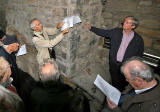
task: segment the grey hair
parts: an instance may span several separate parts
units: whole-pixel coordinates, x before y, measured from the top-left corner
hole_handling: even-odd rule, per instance
[[[132,21],[132,25],[136,27],[133,29],[136,29],[138,27],[139,23],[139,21],[133,16],[129,16],[125,17],[125,19],[123,20],[123,24],[126,18],[130,18]]]
[[[5,75],[8,70],[8,67],[10,67],[8,62],[4,57],[0,57],[0,64],[1,62],[0,67],[0,83],[1,81]]]
[[[0,85],[0,112],[24,112],[24,104],[21,98],[16,94],[12,92]]]
[[[32,19],[30,22],[30,26],[32,30],[36,25],[33,23],[35,20],[40,20],[36,18]]]
[[[58,66],[54,60],[55,59],[44,59],[43,63],[44,64],[40,65],[39,69],[40,67],[40,79],[44,81],[51,80],[58,80],[60,75],[59,71]],[[51,64],[54,68],[55,69],[51,70],[51,72],[47,74],[48,73],[44,73],[43,74],[42,69],[46,64]]]
[[[136,77],[139,77],[148,82],[151,82],[149,81],[153,80],[154,76],[152,69],[146,64],[144,63],[142,58],[134,56],[135,57],[133,57],[129,59],[125,62],[123,64],[121,67],[121,71],[125,76],[124,69],[125,65],[132,61],[138,61],[142,63],[142,66],[137,66],[129,68],[129,71],[131,75],[133,80],[135,80]]]

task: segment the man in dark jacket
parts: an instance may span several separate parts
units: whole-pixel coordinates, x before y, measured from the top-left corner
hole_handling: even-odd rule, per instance
[[[130,84],[127,88],[121,95],[118,106],[116,105],[111,101],[107,98],[107,101],[110,108],[115,112],[159,112],[160,110],[160,86],[159,81],[160,83],[160,78],[152,73],[152,71],[149,66],[145,64],[141,58],[135,57],[133,57],[128,60],[122,65],[121,70],[124,75],[126,79],[129,83]]]
[[[5,32],[0,29],[0,45],[1,47],[3,43],[2,42],[3,40],[6,36]]]
[[[54,60],[50,59],[46,59],[48,60],[44,60],[44,63],[41,68],[40,66],[40,71],[41,75],[40,76],[41,81],[38,82],[36,87],[32,90],[31,95],[32,111],[35,112],[53,112],[51,111],[58,112],[89,112],[89,106],[88,102],[81,92],[75,89],[73,89],[69,86],[67,84],[63,83],[63,76],[59,74],[58,67]]]
[[[143,40],[140,35],[137,34],[134,30],[138,25],[138,20],[131,16],[129,16],[125,18],[123,24],[123,28],[115,28],[110,30],[106,30],[93,27],[92,26],[88,24],[87,26],[89,30],[100,36],[111,39],[110,40],[110,49],[109,58],[110,72],[112,81],[112,85],[114,86],[121,91],[123,91],[126,85],[128,85],[128,84],[125,80],[124,76],[120,73],[120,67],[125,60],[133,56],[140,56],[140,58],[143,54],[144,48],[144,44]]]
[[[9,63],[11,65],[11,69],[12,73],[11,76],[13,79],[13,84],[16,88],[18,93],[19,89],[19,75],[18,68],[16,63],[16,59],[15,52],[18,51],[20,44],[16,36],[15,35],[9,36],[11,35],[6,35],[5,39],[2,40],[3,44],[4,45],[0,46],[0,56],[4,57]]]

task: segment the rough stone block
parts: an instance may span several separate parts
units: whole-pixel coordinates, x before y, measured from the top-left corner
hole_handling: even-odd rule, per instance
[[[157,4],[160,4],[160,0],[156,0]]]
[[[76,64],[74,62],[71,66],[70,64],[70,74],[75,73],[76,69]]]
[[[152,1],[150,0],[146,1],[140,1],[139,3],[140,7],[141,5],[146,6],[151,6],[152,5]]]
[[[63,17],[67,16],[67,8],[53,8],[53,12],[52,10],[53,16],[59,16]]]
[[[77,0],[77,5],[88,5],[90,0]]]
[[[66,72],[66,68],[67,70],[66,66],[59,63],[58,66],[59,66],[59,70],[65,74]]]
[[[101,15],[102,7],[98,5],[94,6],[91,8],[91,15],[97,17],[95,16],[99,16],[100,13]]]
[[[144,41],[144,46],[147,47],[152,47],[152,39],[148,37],[142,36],[142,37]]]
[[[72,5],[73,4],[74,4],[78,3],[76,2],[80,0],[71,0]]]
[[[153,48],[157,50],[159,50],[160,48],[160,38],[158,39],[154,39],[153,42]]]
[[[70,4],[70,1],[69,0],[47,0],[48,1],[48,4],[47,5],[52,5],[52,6],[68,6]],[[45,0],[46,1],[46,0]]]
[[[151,29],[160,29],[160,21],[155,19],[154,18],[154,22],[152,17],[152,19],[146,19],[148,18],[141,20],[140,23],[141,26]]]
[[[79,46],[79,48],[77,54],[79,58],[82,58],[86,57],[86,56],[89,52],[90,51],[90,47],[87,45],[82,45],[84,46]]]
[[[103,14],[102,12],[102,16],[105,18],[103,19],[111,19],[113,16],[113,14],[109,12],[105,12]]]
[[[141,14],[149,16],[147,15],[152,13],[155,14],[159,13],[157,12],[159,11],[154,10],[154,7],[147,7],[143,6],[145,7],[139,6],[137,6],[137,10],[135,10]]]
[[[139,27],[135,30],[138,32],[143,35],[145,35],[151,38],[155,38],[155,39],[159,37],[160,33],[160,31],[159,30],[149,29],[143,27]]]
[[[90,11],[90,7],[84,6],[82,6],[80,10],[79,8],[80,15],[85,18],[86,17],[91,15]]]
[[[65,61],[67,58],[67,54],[59,49],[55,49],[56,56],[63,58]]]
[[[120,12],[118,11],[125,12],[132,12],[136,11],[137,4],[137,0],[129,0],[131,1],[127,0],[118,0],[120,1],[114,0],[107,0],[106,8],[108,8],[105,10],[110,10],[111,8],[113,12],[114,11]]]
[[[160,50],[160,45],[158,44],[153,44],[153,48],[157,50]]]
[[[113,21],[112,19],[105,19],[103,26],[104,24],[106,27],[110,25],[112,25]]]
[[[94,46],[96,44],[97,40],[96,39],[92,39],[89,44],[90,46]]]
[[[91,5],[100,5],[101,3],[101,1],[99,0],[90,0],[89,3]]]
[[[73,49],[70,53],[70,62],[74,62],[76,58],[77,50],[76,48],[74,51]]]

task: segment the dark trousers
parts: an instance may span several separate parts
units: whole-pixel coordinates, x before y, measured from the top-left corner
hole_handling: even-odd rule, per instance
[[[112,83],[112,85],[122,92],[125,88],[126,85],[127,87],[128,83],[125,78],[123,74],[120,72],[120,68],[122,64],[122,63],[117,62],[115,63],[110,63],[110,71]]]
[[[52,48],[53,49],[48,49],[50,54],[50,57],[56,59],[56,54],[54,49]]]

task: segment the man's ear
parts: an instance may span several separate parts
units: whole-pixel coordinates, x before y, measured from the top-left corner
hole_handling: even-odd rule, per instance
[[[139,77],[136,77],[136,81],[141,85],[143,83],[143,79]]]
[[[132,29],[135,29],[136,26],[134,25],[132,25]]]
[[[35,25],[32,29],[32,30],[36,30],[36,26]]]

